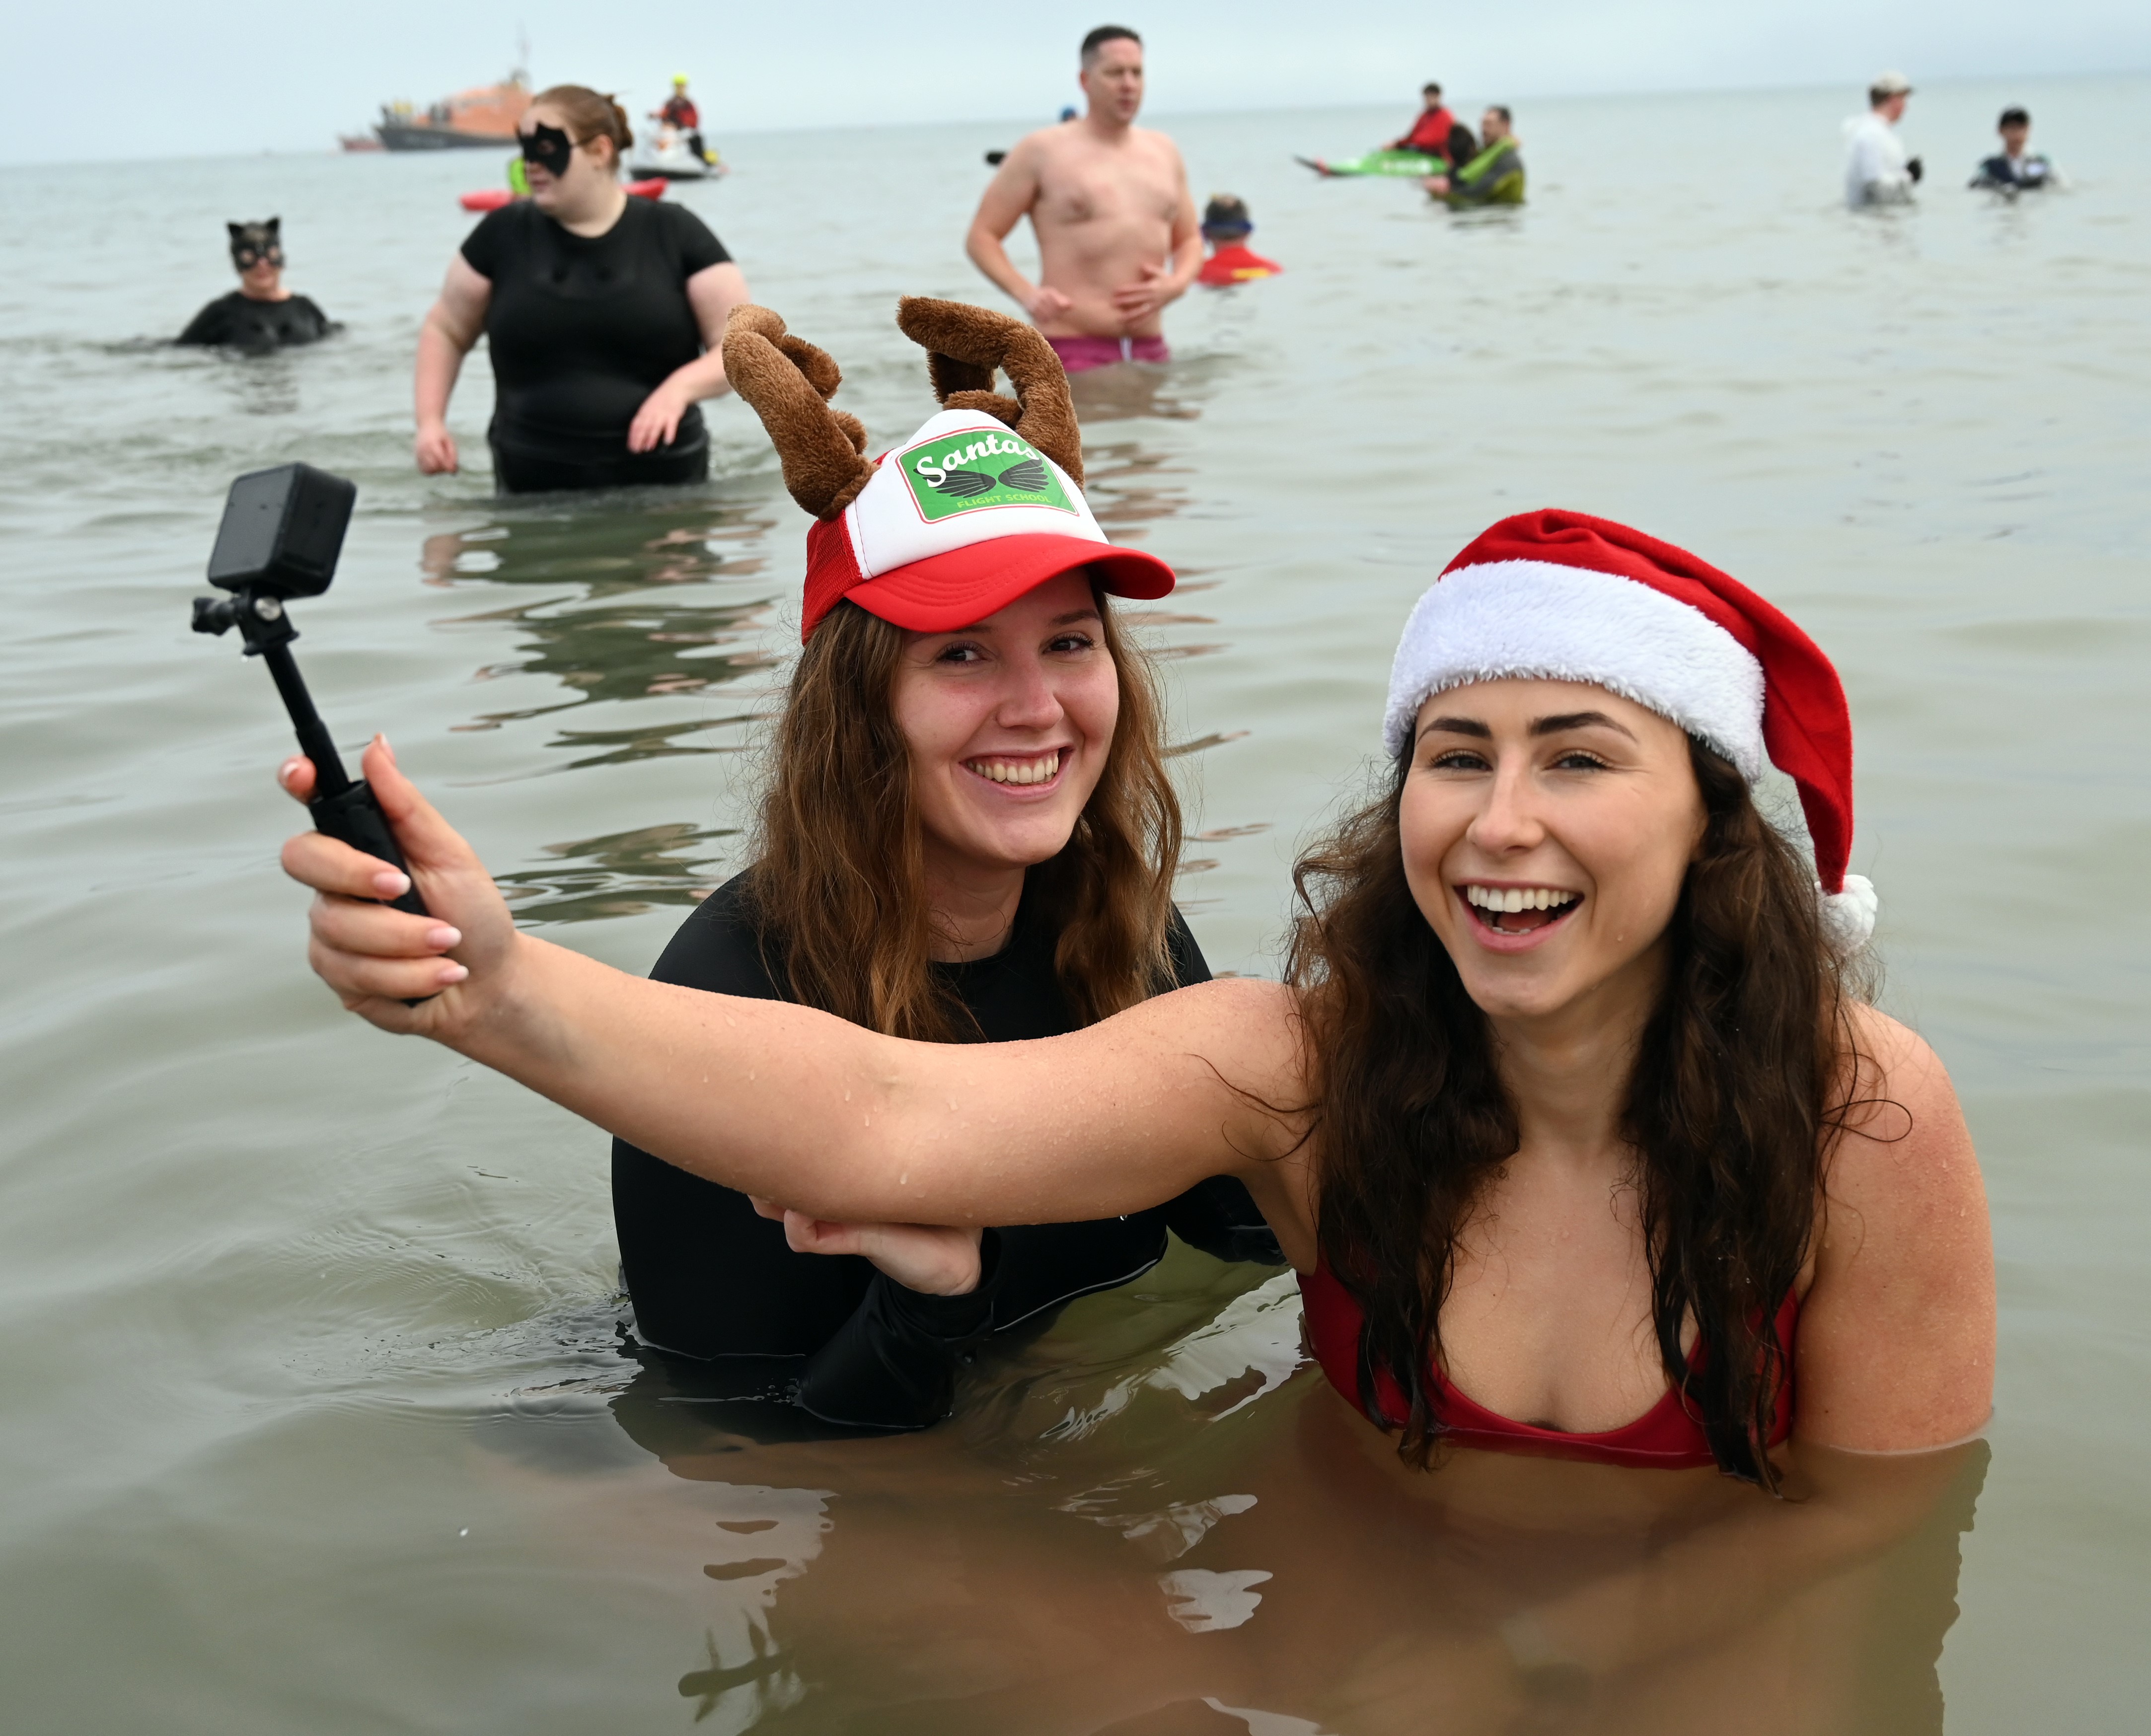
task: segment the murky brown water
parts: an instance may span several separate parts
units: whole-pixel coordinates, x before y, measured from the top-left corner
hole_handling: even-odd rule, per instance
[[[1394,632],[1433,569],[1487,520],[1544,503],[1611,513],[1696,547],[1788,606],[1841,661],[1861,736],[1858,865],[1881,887],[1892,997],[1955,1069],[1989,1173],[2002,1266],[2002,1393],[1990,1446],[1926,1465],[1814,1464],[1863,1524],[1832,1538],[1720,1480],[1461,1455],[1428,1478],[1399,1474],[1300,1361],[1290,1288],[1189,1253],[980,1365],[950,1426],[896,1443],[796,1440],[621,1359],[601,1138],[493,1077],[346,1021],[302,970],[297,896],[274,866],[293,814],[269,780],[286,736],[261,672],[185,625],[228,478],[296,456],[358,478],[362,504],[336,590],[303,610],[301,659],[344,740],[379,726],[554,936],[640,969],[691,902],[731,869],[756,731],[794,640],[802,526],[746,412],[716,408],[717,480],[688,493],[503,504],[482,475],[428,483],[407,464],[407,355],[483,162],[258,159],[11,177],[0,231],[0,548],[10,629],[0,643],[5,1153],[1,1163],[0,1722],[18,1730],[1232,1732],[1515,1728],[1486,1636],[1511,1610],[1594,1586],[1636,1618],[1627,1665],[1527,1728],[1668,1731],[2126,1730],[2141,1716],[2151,1363],[2136,1294],[2147,1272],[2143,730],[2151,84],[2121,80],[1922,91],[1911,124],[1937,174],[1918,212],[1870,220],[1835,209],[1837,100],[1811,94],[1520,108],[1535,203],[1523,214],[1454,222],[1399,187],[1316,183],[1287,159],[1380,137],[1387,113],[1210,119],[1179,127],[1201,193],[1241,192],[1287,276],[1175,310],[1170,371],[1084,383],[1092,498],[1109,529],[1172,559],[1188,581],[1153,614],[1197,829],[1182,900],[1217,966],[1267,969],[1293,853],[1366,763]],[[728,141],[735,177],[689,195],[739,254],[759,295],[846,365],[846,401],[888,439],[924,415],[923,372],[888,318],[899,291],[984,296],[956,245],[996,128]],[[352,328],[316,353],[245,362],[149,346],[224,285],[222,220],[281,212],[295,282]],[[2027,100],[2076,191],[2001,209],[1955,187],[2003,100]],[[458,401],[459,431],[483,427],[483,367]]]

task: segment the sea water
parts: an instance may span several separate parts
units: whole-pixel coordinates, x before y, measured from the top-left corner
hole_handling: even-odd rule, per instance
[[[1140,613],[1169,673],[1175,762],[1192,817],[1180,898],[1217,969],[1273,972],[1294,853],[1367,786],[1391,643],[1411,600],[1470,535],[1502,514],[1552,504],[1617,516],[1698,550],[1789,609],[1839,661],[1859,732],[1857,867],[1880,888],[1888,1007],[1931,1039],[1957,1078],[1992,1190],[2002,1298],[1999,1396],[1988,1446],[1955,1458],[1871,1551],[1809,1572],[1737,1542],[1763,1499],[1717,1480],[1457,1456],[1428,1477],[1403,1475],[1303,1360],[1291,1283],[1188,1252],[970,1369],[951,1424],[906,1440],[840,1440],[719,1405],[624,1354],[602,1136],[478,1068],[349,1020],[304,969],[301,898],[275,861],[299,816],[271,782],[290,739],[264,671],[186,625],[229,478],[295,458],[356,478],[360,503],[335,590],[299,607],[300,655],[339,740],[383,729],[543,935],[635,970],[739,858],[763,729],[796,644],[804,525],[750,412],[717,402],[706,487],[600,497],[497,499],[483,450],[490,382],[474,355],[451,416],[469,468],[423,479],[409,460],[409,367],[418,325],[496,158],[284,157],[10,171],[0,195],[0,787],[4,1128],[0,1172],[0,1723],[16,1731],[1194,1730],[1505,1727],[1496,1622],[1597,1583],[1684,1613],[1579,1710],[1600,1728],[2123,1730],[2141,1715],[2151,1480],[2146,1190],[2147,515],[2151,83],[2115,78],[1923,89],[1906,128],[1931,169],[1916,209],[1854,215],[1839,206],[1839,93],[1520,104],[1528,207],[1454,217],[1404,183],[1318,182],[1292,155],[1350,154],[1396,129],[1388,110],[1180,120],[1194,195],[1240,194],[1284,276],[1172,307],[1173,363],[1081,382],[1091,498],[1108,532],[1172,562],[1181,590]],[[762,300],[835,355],[877,444],[902,438],[929,409],[921,358],[891,322],[901,291],[995,301],[959,246],[1002,126],[725,138],[731,177],[674,194],[709,219]],[[281,215],[292,283],[347,328],[312,352],[246,360],[164,343],[228,278],[222,222]],[[1961,187],[2004,102],[2027,103],[2070,190],[2007,205]],[[1388,1668],[1408,1709],[1333,1715],[1323,1696]]]

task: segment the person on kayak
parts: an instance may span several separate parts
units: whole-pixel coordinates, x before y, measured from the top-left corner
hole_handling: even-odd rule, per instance
[[[1212,251],[1198,274],[1198,282],[1209,286],[1222,286],[1278,275],[1284,269],[1276,262],[1253,253],[1244,243],[1253,226],[1244,201],[1233,195],[1217,195],[1212,197],[1203,213],[1201,233]]]
[[[314,342],[341,328],[311,299],[286,289],[281,282],[285,256],[281,240],[281,219],[273,216],[263,222],[227,223],[231,261],[240,277],[239,288],[205,305],[175,342],[188,346],[224,346],[257,352]]]
[[[721,351],[726,317],[750,295],[741,270],[697,215],[677,205],[627,196],[617,170],[633,136],[617,103],[582,86],[559,86],[537,95],[518,129],[530,195],[488,214],[462,244],[420,333],[414,389],[418,468],[428,475],[457,471],[460,456],[444,417],[463,359],[481,333],[487,337],[497,387],[488,438],[499,487],[514,492],[699,482],[707,475],[708,439],[698,402],[727,390]]]
[[[1423,109],[1410,130],[1383,148],[1392,150],[1414,152],[1438,158],[1449,168],[1470,160],[1479,148],[1469,128],[1462,124],[1444,104],[1440,84],[1430,82],[1423,87]]]
[[[2027,111],[2019,106],[2003,110],[1997,127],[2003,144],[2003,151],[1984,159],[1969,185],[1973,188],[1999,191],[2012,197],[2019,193],[2054,187],[2061,180],[2045,155],[2027,152],[2031,122]]]
[[[1499,104],[1488,107],[1481,120],[1482,149],[1451,173],[1427,177],[1422,183],[1431,197],[1444,200],[1451,209],[1461,210],[1496,205],[1520,205],[1525,202],[1526,177],[1519,140],[1515,137],[1511,109]]]
[[[684,138],[696,159],[708,164],[715,160],[706,149],[699,126],[699,110],[687,93],[688,79],[686,74],[677,74],[673,77],[671,94],[661,108],[648,117],[666,125],[673,126]]]
[[[833,458],[855,428],[822,405],[841,378],[835,363],[764,309],[741,309],[726,344],[736,387],[769,427],[793,495],[812,513],[800,655],[781,715],[751,863],[687,918],[652,973],[660,983],[818,1007],[875,1030],[934,1041],[1010,1040],[1059,1035],[1211,972],[1171,896],[1182,824],[1165,761],[1162,711],[1147,658],[1125,635],[1111,599],[1164,595],[1174,574],[1153,556],[1106,545],[1082,500],[1081,444],[1062,369],[1039,334],[1017,320],[954,303],[907,301],[903,328],[928,347],[939,395],[953,399],[1002,366],[1020,395],[1015,429],[978,408],[937,413],[865,487]],[[991,1333],[1044,1319],[1070,1298],[1132,1280],[1163,1256],[1168,1228],[1222,1258],[1283,1258],[1241,1183],[1204,1182],[1162,1208],[1071,1224],[960,1231],[759,1216],[748,1197],[615,1141],[612,1168],[615,1226],[638,1339],[663,1352],[721,1363],[709,1376],[758,1393],[774,1386],[824,1422],[915,1429],[948,1414],[958,1360]]]
[[[1030,134],[1009,152],[983,196],[966,237],[966,253],[980,271],[1030,314],[1070,373],[1124,361],[1162,362],[1170,359],[1162,329],[1162,309],[1187,291],[1200,268],[1203,247],[1180,152],[1168,134],[1134,125],[1144,96],[1145,66],[1141,38],[1126,27],[1106,25],[1090,31],[1081,44],[1080,81],[1089,105],[1085,117]],[[1034,285],[1018,271],[1005,250],[1005,237],[1028,215],[1040,254],[1040,281]]]

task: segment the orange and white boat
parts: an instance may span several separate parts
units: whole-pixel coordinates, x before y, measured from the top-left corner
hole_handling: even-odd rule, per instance
[[[499,84],[464,90],[431,104],[422,111],[406,101],[386,104],[372,130],[379,148],[395,152],[497,147],[514,139],[518,124],[529,105],[532,95],[527,73],[519,68]],[[367,149],[346,139],[345,149]]]

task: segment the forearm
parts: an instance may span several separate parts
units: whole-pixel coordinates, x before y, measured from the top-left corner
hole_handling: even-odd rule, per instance
[[[1015,266],[1007,252],[1003,240],[975,223],[966,237],[966,254],[982,273],[1006,295],[1026,308],[1037,289]]]
[[[1845,1572],[1902,1543],[1932,1514],[1976,1448],[1914,1455],[1851,1455],[1809,1449],[1798,1452],[1794,1463],[1814,1484],[1783,1501],[1757,1495],[1753,1506],[1673,1542],[1645,1565],[1586,1586],[1531,1612],[1526,1620],[1556,1650],[1595,1675],[1606,1675],[1736,1632],[1791,1601],[1803,1588]]]
[[[416,420],[421,427],[445,421],[447,411],[468,346],[459,344],[430,316],[420,331],[414,377],[414,409]]]
[[[721,348],[711,348],[692,362],[683,365],[667,377],[665,385],[681,392],[689,402],[697,402],[721,395],[731,388],[725,373]]]
[[[512,965],[468,1015],[440,1030],[439,1041],[535,1091],[635,1146],[714,1182],[832,1218],[909,1222],[924,1217],[909,1202],[891,1106],[902,1082],[888,1052],[905,1046],[817,1011],[781,1003],[746,1000],[646,980],[528,935],[518,935]]]

